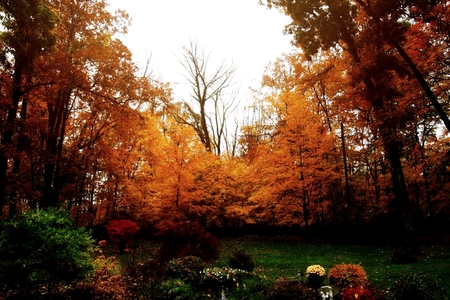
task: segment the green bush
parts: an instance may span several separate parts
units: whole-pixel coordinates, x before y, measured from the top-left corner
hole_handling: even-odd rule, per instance
[[[93,241],[83,228],[75,229],[71,219],[67,212],[63,210],[50,209],[46,210],[30,210],[8,221],[3,221],[0,233],[0,281],[13,288],[29,293],[44,285],[50,294],[52,285],[59,283],[69,283],[76,279],[84,278],[94,270],[90,255],[93,251]]]
[[[253,271],[255,267],[255,263],[251,255],[247,253],[243,250],[239,250],[235,252],[234,252],[232,256],[229,259],[229,267],[235,269],[239,269],[251,272]]]
[[[389,298],[395,300],[408,299],[423,300],[446,299],[446,292],[444,288],[438,280],[434,280],[428,277],[424,274],[420,274],[414,273],[412,274],[402,273],[399,278],[389,290],[388,292]]]
[[[154,298],[156,300],[187,300],[196,299],[194,291],[191,286],[178,279],[169,279],[164,281],[159,285],[158,290]]]
[[[231,291],[227,290],[225,295],[227,299],[253,300],[266,300],[266,292],[268,288],[273,282],[269,280],[263,276],[256,275],[256,274],[252,276],[245,276],[241,284],[239,284],[236,288]]]
[[[186,257],[170,260],[167,266],[166,273],[167,278],[178,279],[182,280],[186,283],[191,284],[200,284],[203,275],[201,274],[205,266],[204,262],[200,258],[193,256],[186,256]]]

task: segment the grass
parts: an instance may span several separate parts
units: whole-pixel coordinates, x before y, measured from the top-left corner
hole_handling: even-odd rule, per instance
[[[395,249],[388,246],[360,245],[340,245],[320,244],[314,245],[276,239],[265,239],[261,238],[251,239],[240,239],[224,239],[221,243],[222,250],[220,259],[217,263],[218,266],[226,266],[230,255],[237,249],[243,249],[252,255],[256,263],[256,270],[272,280],[282,277],[291,278],[298,276],[299,272],[304,272],[309,265],[320,264],[327,270],[337,264],[345,263],[360,264],[366,272],[370,281],[384,291],[391,286],[402,272],[415,273],[424,273],[436,278],[440,278],[443,283],[450,282],[450,246],[422,246],[423,257],[415,263],[405,264],[394,264],[390,258]],[[450,288],[446,294],[450,299]]]
[[[366,272],[370,282],[382,290],[386,290],[392,286],[402,272],[427,274],[427,276],[440,279],[447,291],[447,296],[450,300],[450,289],[446,283],[450,281],[450,245],[430,245],[421,247],[424,254],[416,263],[402,264],[394,264],[390,258],[394,251],[393,247],[388,246],[366,245],[309,244],[290,238],[279,237],[275,238],[253,237],[243,237],[241,238],[229,238],[221,240],[221,255],[218,261],[213,264],[214,267],[224,267],[228,266],[229,257],[237,250],[241,249],[252,255],[256,265],[255,271],[259,278],[264,278],[265,284],[267,285],[279,278],[298,278],[299,273],[304,273],[308,265],[320,264],[327,270],[337,264],[345,263],[360,264]],[[158,243],[139,241],[137,245],[134,258],[136,262],[147,260],[152,257],[158,247]],[[119,260],[126,264],[130,264],[133,254],[118,255]]]

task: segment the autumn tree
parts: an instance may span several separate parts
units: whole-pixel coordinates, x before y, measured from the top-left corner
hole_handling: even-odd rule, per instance
[[[233,81],[236,70],[235,66],[224,61],[219,64],[216,68],[211,67],[210,56],[195,41],[191,41],[188,46],[182,46],[182,56],[181,63],[186,73],[184,76],[189,85],[190,91],[190,96],[189,100],[183,100],[183,114],[177,115],[177,119],[182,123],[191,126],[196,132],[200,140],[204,145],[207,150],[220,155],[225,152],[233,152],[236,145],[233,135],[236,132],[231,132],[232,125],[229,120],[235,111],[237,92],[233,89],[234,81]]]
[[[380,135],[384,150],[389,161],[392,184],[395,196],[394,202],[398,212],[402,217],[406,239],[404,251],[410,253],[415,251],[410,201],[401,160],[402,152],[402,136],[401,132],[409,110],[403,111],[400,104],[407,106],[407,101],[400,102],[400,99],[406,99],[404,90],[400,89],[397,83],[409,77],[414,77],[419,83],[423,92],[428,98],[446,127],[450,124],[446,114],[426,80],[409,53],[405,51],[404,46],[410,23],[420,19],[425,20],[426,11],[440,5],[439,2],[410,1],[406,2],[372,1],[271,1],[264,2],[269,6],[274,6],[279,8],[292,18],[293,22],[286,27],[286,33],[294,35],[294,43],[302,47],[309,57],[328,49],[334,48],[353,60],[348,67],[350,77],[355,87],[356,96],[361,106],[367,103],[373,111],[376,131]],[[417,12],[410,15],[409,12]]]
[[[333,134],[322,121],[321,116],[314,111],[314,102],[310,101],[302,89],[294,84],[295,78],[288,75],[290,72],[278,72],[279,69],[275,65],[273,77],[269,76],[265,77],[265,84],[273,90],[266,99],[276,116],[276,122],[272,139],[261,146],[258,158],[252,161],[252,174],[259,174],[255,180],[254,189],[250,201],[258,205],[253,210],[256,218],[272,225],[300,225],[308,229],[312,223],[325,223],[328,218],[328,208],[330,200],[328,191],[339,176],[336,172],[335,141]]]
[[[55,45],[56,37],[54,29],[58,19],[46,1],[0,1],[0,9],[2,25],[2,31],[0,37],[2,58],[1,62],[2,68],[9,76],[3,82],[3,89],[8,94],[7,98],[2,99],[2,109],[6,112],[2,120],[0,159],[0,208],[4,205],[6,200],[10,199],[10,211],[13,215],[15,208],[15,189],[13,176],[19,172],[21,155],[26,138],[22,131],[24,126],[19,122],[25,122],[27,117],[28,94],[33,88],[45,83],[34,81],[34,63],[40,56],[53,50]],[[13,161],[11,171],[10,161]],[[7,185],[12,188],[6,190]]]
[[[12,143],[24,140],[21,164],[12,164],[12,172],[6,172],[9,179],[15,172],[21,176],[20,187],[15,189],[13,204],[19,199],[24,199],[23,205],[55,206],[59,201],[65,201],[69,208],[74,208],[78,219],[81,212],[89,211],[92,217],[95,213],[94,204],[102,194],[102,188],[112,181],[122,187],[133,175],[133,164],[140,159],[134,151],[142,112],[148,110],[156,114],[168,97],[168,86],[154,80],[146,74],[142,75],[131,59],[131,53],[116,36],[125,32],[129,17],[122,11],[108,12],[106,1],[87,1],[77,2],[61,0],[44,2],[32,1],[44,5],[49,9],[40,8],[38,12],[46,14],[47,18],[53,14],[58,22],[51,27],[53,51],[49,56],[44,45],[30,66],[33,86],[22,91],[23,99],[15,109],[20,112],[20,127],[13,127],[13,137],[18,137],[20,131],[26,139],[13,138]],[[45,37],[44,33],[49,30],[50,26],[37,24],[27,26],[36,30],[36,37]],[[18,61],[8,54],[4,64],[16,67]],[[20,150],[9,153],[9,160],[18,161]],[[12,90],[13,73],[10,80],[3,88]],[[123,199],[121,190],[116,190],[116,199]],[[121,164],[114,160],[115,155],[119,155]],[[8,186],[13,186],[14,180],[9,180]],[[15,54],[11,47],[5,49]],[[4,147],[3,158],[8,153]],[[5,8],[12,6],[6,2]],[[10,152],[15,147],[7,147]],[[11,106],[3,106],[6,110]]]

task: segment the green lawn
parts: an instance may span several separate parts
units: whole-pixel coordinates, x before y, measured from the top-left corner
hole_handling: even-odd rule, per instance
[[[417,262],[409,264],[394,264],[390,258],[394,250],[392,247],[386,246],[362,245],[338,245],[322,244],[314,245],[282,240],[283,238],[272,239],[256,238],[249,239],[241,238],[239,239],[225,239],[221,241],[222,250],[220,259],[217,263],[218,266],[226,266],[230,255],[235,249],[244,249],[252,255],[256,263],[257,271],[263,274],[270,279],[276,279],[280,277],[292,278],[305,271],[308,266],[314,264],[320,264],[327,270],[337,264],[346,263],[359,264],[363,267],[372,283],[384,290],[391,286],[401,272],[423,273],[440,278],[447,290],[448,297],[450,298],[450,288],[444,284],[450,282],[450,246],[422,246],[424,257]]]
[[[228,238],[221,240],[221,255],[218,261],[214,263],[212,267],[227,267],[230,256],[237,250],[242,249],[251,254],[256,264],[255,274],[264,281],[262,285],[268,285],[277,279],[282,278],[290,279],[298,277],[300,273],[304,273],[309,265],[318,264],[322,265],[327,271],[336,264],[348,263],[361,265],[367,273],[369,281],[383,291],[392,286],[402,272],[415,273],[423,273],[430,277],[439,278],[443,287],[447,290],[447,296],[450,300],[450,286],[446,283],[450,282],[450,245],[422,246],[423,256],[417,262],[408,264],[394,264],[390,258],[394,251],[393,247],[388,246],[366,245],[309,244],[287,237],[268,238],[253,236],[252,237]],[[158,247],[158,243],[139,241],[136,248],[135,257],[135,262],[150,260]],[[133,254],[118,255],[119,260],[126,264],[130,264]],[[239,296],[230,295],[229,299],[240,299]]]

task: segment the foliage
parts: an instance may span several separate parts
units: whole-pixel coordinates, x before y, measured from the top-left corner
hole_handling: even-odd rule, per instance
[[[4,221],[0,235],[0,275],[1,281],[10,285],[31,291],[37,286],[42,284],[47,285],[60,282],[69,283],[77,279],[84,278],[92,272],[93,266],[90,255],[93,251],[93,241],[83,228],[75,229],[67,211],[55,209],[43,210],[39,209],[28,211],[8,221]]]
[[[292,280],[279,280],[269,287],[267,293],[267,299],[274,300],[289,300],[300,299],[309,300],[320,299],[316,290],[300,282]]]
[[[373,300],[377,299],[372,293],[370,290],[368,290],[361,286],[357,286],[359,287],[349,287],[342,290],[342,300],[351,300],[355,299],[366,300]]]
[[[207,263],[216,260],[219,256],[219,240],[209,233],[202,227],[196,223],[187,221],[188,222],[170,223],[158,234],[164,240],[158,252],[158,257],[163,263],[168,261],[173,258],[178,258],[186,256],[195,256],[200,258]]]
[[[416,299],[418,300],[447,299],[445,289],[439,280],[435,280],[431,279],[423,273],[402,273],[392,286],[388,289],[390,299]]]
[[[154,299],[157,300],[188,300],[195,299],[194,291],[190,285],[178,279],[169,279],[162,282],[158,288],[158,290]]]
[[[200,258],[193,256],[188,256],[184,257],[170,260],[166,268],[165,274],[168,278],[177,279],[184,281],[185,283],[194,285],[200,283],[202,278],[202,272],[205,266],[204,262]]]
[[[129,246],[133,241],[136,234],[140,229],[136,222],[129,220],[121,219],[123,220],[112,220],[107,224],[106,229],[109,235],[110,240],[117,246],[122,254],[128,245]]]
[[[363,285],[367,283],[367,277],[366,273],[363,268],[359,265],[351,264],[339,264],[329,269],[329,280],[330,284],[335,285],[341,287],[358,286]]]
[[[244,270],[249,272],[253,271],[255,267],[255,263],[251,255],[243,250],[242,249],[233,253],[233,254],[229,259],[229,267],[233,269],[237,269]]]
[[[216,267],[212,268],[208,268],[204,269],[202,273],[203,277],[203,281],[202,288],[214,292],[218,292],[223,289],[227,289],[231,290],[237,287],[241,284],[243,277],[248,274],[247,272],[242,270],[229,268],[223,268]]]
[[[257,273],[250,276],[245,276],[241,284],[235,289],[230,291],[226,294],[227,298],[232,299],[263,300],[267,299],[266,297],[267,291],[269,287],[273,282],[265,277]]]

